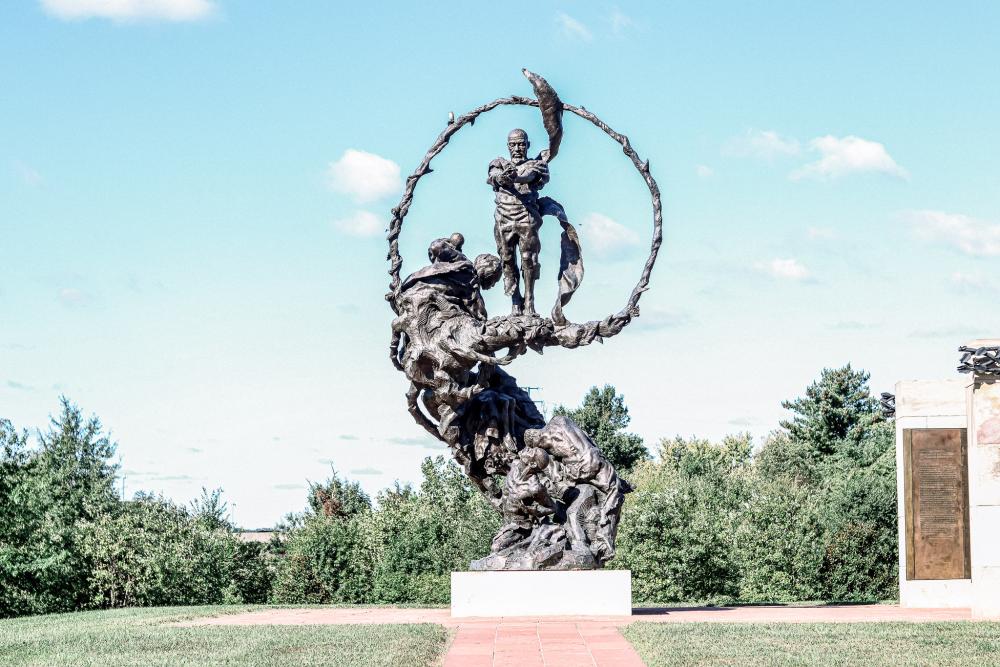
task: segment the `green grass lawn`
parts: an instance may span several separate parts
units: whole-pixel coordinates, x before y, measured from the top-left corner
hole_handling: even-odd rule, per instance
[[[623,634],[634,646],[649,667],[736,666],[744,667],[825,666],[852,667],[897,666],[905,667],[1000,666],[1000,623],[970,622],[931,623],[774,624],[663,624],[638,622],[622,629]]]
[[[73,666],[236,665],[252,667],[262,666],[319,665],[326,667],[422,666],[436,664],[448,642],[448,630],[433,624],[394,625],[296,626],[219,626],[171,627],[172,622],[204,616],[245,611],[255,608],[226,606],[134,609],[85,612],[0,620],[0,665],[52,667]]]

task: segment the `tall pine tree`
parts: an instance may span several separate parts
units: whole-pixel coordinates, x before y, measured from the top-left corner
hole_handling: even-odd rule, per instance
[[[805,395],[790,401],[783,401],[781,406],[795,413],[791,420],[781,421],[781,426],[786,429],[793,440],[806,445],[813,455],[821,458],[836,452],[839,443],[848,440],[858,440],[864,437],[870,427],[882,419],[878,400],[871,396],[868,383],[870,374],[862,370],[854,371],[849,364],[841,368],[823,369],[820,378],[807,387]]]
[[[600,389],[595,386],[590,389],[579,408],[571,410],[561,405],[555,408],[554,415],[564,415],[569,417],[585,432],[591,437],[607,459],[612,463],[619,472],[630,470],[640,461],[650,457],[641,436],[625,432],[630,420],[628,409],[624,402],[624,397],[618,394],[614,386],[606,385]]]

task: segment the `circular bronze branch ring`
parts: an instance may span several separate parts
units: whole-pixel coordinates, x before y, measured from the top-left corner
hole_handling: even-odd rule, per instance
[[[412,202],[416,185],[421,178],[431,172],[430,163],[447,145],[452,136],[467,124],[473,124],[477,117],[500,106],[511,105],[538,106],[538,100],[517,96],[503,97],[481,106],[451,121],[425,155],[419,166],[407,179],[403,194],[398,205],[392,209],[392,217],[387,234],[389,245],[388,259],[390,263],[390,290],[386,297],[398,315],[395,301],[400,285],[400,275],[402,259],[399,253],[398,240],[404,219]],[[638,302],[642,293],[647,290],[650,276],[662,242],[662,211],[660,191],[650,172],[648,161],[642,161],[631,145],[627,136],[617,133],[594,114],[582,107],[577,107],[563,103],[563,109],[592,123],[621,145],[624,152],[643,178],[651,194],[653,211],[653,234],[649,254],[640,277],[619,317],[638,315]]]

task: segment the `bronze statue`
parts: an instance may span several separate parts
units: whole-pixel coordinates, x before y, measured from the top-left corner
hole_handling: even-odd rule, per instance
[[[495,193],[494,233],[503,270],[505,294],[512,297],[512,315],[525,314],[534,315],[534,285],[539,276],[540,228],[542,224],[542,206],[555,211],[558,204],[548,198],[540,202],[538,192],[549,180],[549,165],[542,159],[528,160],[526,156],[530,144],[527,133],[522,129],[514,129],[508,135],[507,144],[511,159],[496,158],[489,165],[487,182],[491,185]],[[520,271],[524,284],[524,297],[520,292],[517,257],[520,253]]]
[[[646,162],[641,162],[624,135],[617,134],[589,111],[563,104],[543,78],[525,71],[535,90],[538,101],[518,97],[502,98],[451,121],[410,178],[389,229],[391,290],[386,297],[395,312],[389,358],[408,380],[407,406],[416,423],[448,446],[457,462],[503,518],[503,526],[492,542],[491,553],[469,564],[472,569],[587,569],[600,567],[614,557],[614,543],[622,503],[630,488],[587,434],[566,416],[546,421],[529,396],[503,368],[530,350],[540,353],[547,347],[574,348],[617,335],[638,313],[638,299],[647,286],[661,240],[660,194]],[[580,242],[561,205],[537,193],[549,179],[548,165],[557,152],[562,138],[561,112],[565,109],[591,122],[619,142],[646,182],[653,198],[654,233],[650,256],[626,306],[618,313],[580,324],[569,322],[562,310],[583,279]],[[431,242],[428,252],[429,264],[403,279],[397,240],[418,179],[431,172],[430,163],[457,130],[473,122],[478,115],[504,104],[539,105],[549,137],[549,148],[528,160],[528,133],[517,129],[508,136],[509,157],[492,161],[488,178],[496,193],[495,227],[499,256],[486,253],[468,259],[460,232]],[[550,318],[539,316],[534,309],[534,288],[538,273],[539,232],[543,215],[555,215],[562,227],[558,298]],[[489,318],[481,292],[496,285],[501,275],[513,302],[511,314]],[[518,253],[525,294],[519,290]]]

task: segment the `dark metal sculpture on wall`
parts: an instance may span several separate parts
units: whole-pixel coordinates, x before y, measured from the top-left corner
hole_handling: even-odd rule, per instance
[[[571,419],[556,416],[547,423],[529,396],[503,368],[530,349],[540,354],[546,347],[574,348],[617,335],[639,314],[638,300],[647,287],[663,235],[659,188],[625,136],[613,131],[590,111],[563,103],[544,79],[524,69],[538,100],[514,96],[498,99],[450,121],[408,181],[389,227],[390,290],[386,297],[395,312],[390,348],[391,363],[408,378],[407,404],[412,417],[425,431],[448,445],[455,459],[503,518],[503,526],[492,542],[491,553],[471,564],[473,570],[593,569],[613,559],[618,521],[625,494],[631,490],[592,441]],[[653,202],[653,236],[649,257],[624,309],[601,320],[572,324],[562,311],[583,279],[582,248],[561,204],[537,192],[549,180],[549,163],[557,155],[563,132],[563,110],[588,120],[618,142],[648,185]],[[460,128],[472,124],[479,115],[503,105],[539,106],[550,145],[535,158],[527,158],[530,145],[525,131],[513,130],[508,137],[509,157],[490,162],[487,182],[495,189],[495,234],[499,256],[487,253],[469,259],[460,232],[431,242],[428,252],[429,264],[402,280],[398,240],[418,179],[431,172],[430,163]],[[539,273],[540,226],[545,215],[555,216],[562,228],[558,297],[550,317],[539,316],[534,309],[534,285]],[[511,314],[490,318],[481,292],[494,286],[502,278],[513,303]]]
[[[957,371],[964,373],[971,373],[982,376],[1000,376],[1000,346],[989,346],[974,348],[962,346],[958,349],[962,354]]]
[[[896,399],[895,395],[889,392],[882,392],[880,396],[880,404],[883,416],[887,419],[895,418],[896,406]]]

